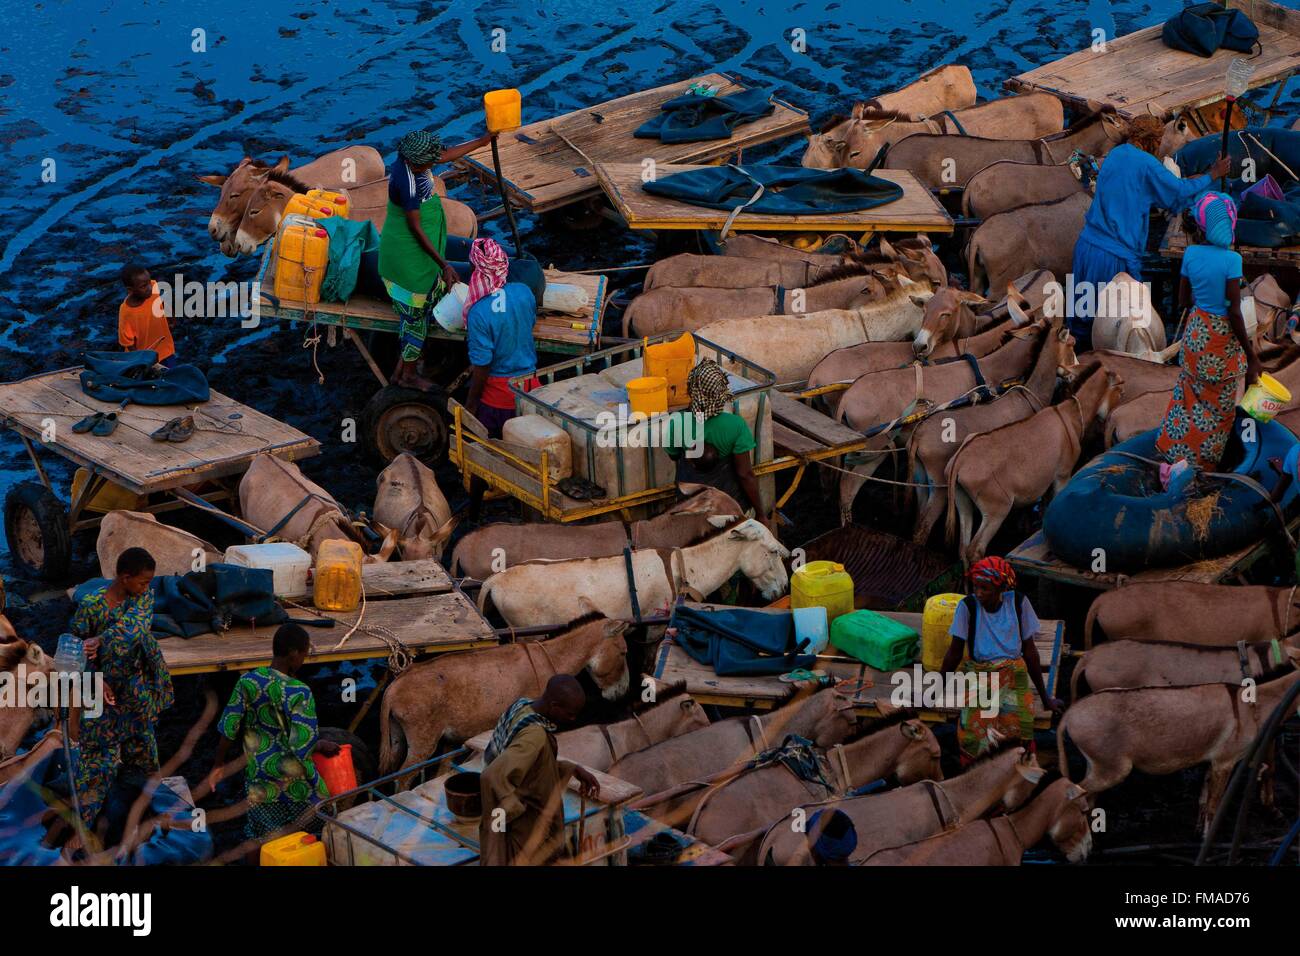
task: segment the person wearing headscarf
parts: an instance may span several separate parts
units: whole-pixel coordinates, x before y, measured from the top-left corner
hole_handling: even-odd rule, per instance
[[[809,818],[806,834],[810,853],[815,865],[831,867],[848,865],[858,842],[855,826],[851,817],[842,810],[834,808],[819,810]]]
[[[1210,188],[1212,179],[1228,174],[1231,161],[1223,157],[1204,175],[1181,180],[1163,165],[1157,155],[1165,125],[1155,116],[1139,116],[1129,122],[1124,142],[1105,155],[1095,186],[1094,197],[1085,217],[1085,225],[1074,246],[1072,270],[1075,289],[1092,289],[1092,309],[1087,300],[1067,304],[1067,316],[1079,350],[1090,349],[1096,297],[1101,287],[1122,271],[1142,281],[1142,259],[1147,247],[1150,209],[1182,210],[1199,194]]]
[[[676,463],[676,480],[679,485],[688,483],[709,485],[728,494],[744,507],[747,503],[761,523],[769,524],[769,516],[763,505],[751,458],[756,445],[753,433],[743,417],[727,409],[733,399],[727,374],[714,360],[704,358],[688,374],[686,386],[690,402],[690,413],[675,415],[669,425],[666,452]]]
[[[437,135],[421,129],[404,135],[399,144],[397,157],[388,169],[388,206],[379,248],[379,272],[400,323],[400,356],[391,384],[427,390],[433,385],[418,372],[432,307],[460,278],[446,260],[447,231],[445,213],[431,173],[432,165],[457,159],[489,142],[488,135],[445,149]]]
[[[982,707],[977,700],[961,708],[958,723],[958,742],[963,763],[972,762],[1003,743],[1017,739],[1027,745],[1033,741],[1034,713],[1030,691],[1031,682],[1045,708],[1058,712],[1064,705],[1047,692],[1035,641],[1041,624],[1028,599],[1016,592],[1016,572],[1004,558],[989,555],[972,565],[968,573],[972,593],[959,604],[949,631],[952,641],[941,666],[943,674],[959,669],[987,681],[993,699],[990,706]]]
[[[471,374],[466,408],[486,426],[490,437],[500,438],[505,422],[516,415],[515,398],[508,384],[513,377],[529,376],[523,387],[526,392],[539,384],[533,375],[537,362],[533,331],[538,303],[531,288],[524,283],[507,281],[509,262],[505,252],[495,240],[480,237],[473,242],[469,256],[473,269],[464,310]]]
[[[1238,392],[1242,385],[1257,381],[1262,371],[1245,328],[1241,307],[1242,256],[1231,249],[1235,236],[1236,208],[1231,198],[1219,192],[1208,192],[1197,199],[1185,221],[1185,229],[1201,241],[1187,247],[1181,264],[1180,307],[1188,312],[1180,359],[1181,370],[1155,444],[1157,450],[1170,466],[1184,459],[1197,472],[1217,470],[1234,422]]]

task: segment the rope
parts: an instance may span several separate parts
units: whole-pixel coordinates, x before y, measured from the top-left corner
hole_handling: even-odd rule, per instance
[[[389,628],[383,625],[361,623],[365,608],[366,590],[363,584],[361,612],[355,623],[332,650],[337,651],[352,634],[358,631],[381,640],[388,648],[387,666],[394,676],[398,676],[414,662],[415,652],[409,647]],[[323,613],[317,608],[307,606],[282,598],[281,603],[325,618],[338,619]]]

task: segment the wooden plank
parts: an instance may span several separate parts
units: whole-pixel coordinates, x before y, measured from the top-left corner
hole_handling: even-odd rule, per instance
[[[1244,265],[1284,268],[1300,268],[1300,245],[1273,248],[1252,246],[1234,245],[1234,250],[1240,253]],[[1161,243],[1160,253],[1164,258],[1181,259],[1189,243],[1188,239],[1182,227],[1181,217],[1172,217]]]
[[[446,593],[454,589],[449,575],[440,563],[431,559],[407,561],[394,561],[362,564],[362,584],[368,600],[376,600]],[[313,591],[312,582],[308,582],[307,590],[299,594],[290,594],[283,597],[300,603],[310,602]]]
[[[773,389],[769,394],[774,420],[814,439],[827,447],[863,442],[863,435],[797,400]]]
[[[826,446],[820,442],[793,430],[777,420],[774,415],[773,427],[773,441],[776,452],[781,455],[789,454],[799,456],[816,454],[826,450]]]
[[[363,612],[323,612],[310,608],[289,606],[291,618],[330,618],[337,622],[331,629],[308,628],[313,647],[306,662],[387,658],[390,647],[383,639],[364,630],[356,630],[341,648],[337,645],[360,615],[363,627],[382,629],[411,651],[437,653],[496,645],[498,641],[492,628],[462,592],[449,592],[367,602]],[[173,675],[193,674],[232,670],[245,670],[270,663],[271,643],[276,627],[235,627],[223,634],[208,634],[189,639],[169,637],[159,642],[166,664]]]
[[[735,230],[862,231],[892,231],[952,233],[954,226],[952,220],[937,199],[908,170],[880,169],[873,174],[902,186],[905,194],[893,202],[870,209],[851,212],[804,215],[777,215],[742,212],[732,225]],[[601,163],[595,168],[601,185],[619,213],[632,229],[674,229],[719,230],[725,225],[730,213],[652,195],[642,189],[643,166],[631,163]],[[677,173],[706,167],[700,165],[662,164],[655,171],[661,179]]]
[[[605,162],[627,162],[639,164],[647,158],[659,163],[706,162],[773,140],[810,132],[807,113],[777,99],[773,114],[737,127],[730,139],[666,145],[657,139],[636,139],[633,131],[659,112],[663,103],[685,92],[694,83],[709,83],[721,97],[742,91],[748,87],[726,73],[712,73],[621,97],[530,124],[500,136],[498,146],[505,187],[516,203],[535,213],[553,209],[599,194],[600,188],[591,164]],[[490,145],[459,159],[457,164],[485,182],[496,184]]]
[[[778,676],[718,676],[709,666],[695,661],[677,644],[667,639],[660,648],[653,676],[667,684],[684,682],[688,692],[700,702],[765,710],[780,706],[793,692],[792,685],[781,682]],[[835,648],[828,648],[828,654],[819,658],[815,667],[849,683],[839,685],[842,692],[851,694],[857,712],[864,717],[880,716],[880,702],[888,701],[894,689],[892,680],[895,673],[912,673],[912,665],[898,672],[883,672],[843,658],[833,658]],[[1034,641],[1044,670],[1048,692],[1055,695],[1064,631],[1063,621],[1043,620]],[[907,612],[878,612],[920,631],[922,614]],[[936,708],[921,714],[926,720],[946,721],[958,712],[953,708]],[[1052,715],[1039,704],[1036,721],[1044,725]],[[862,687],[855,686],[861,675]],[[701,607],[719,607],[715,605],[695,605]]]
[[[1156,25],[1106,42],[1104,49],[1085,48],[1007,80],[1006,88],[1019,92],[1036,90],[1050,93],[1077,107],[1109,104],[1128,116],[1151,112],[1168,119],[1185,108],[1196,108],[1221,100],[1227,66],[1238,53],[1221,49],[1208,59],[1166,47],[1161,39],[1162,25]],[[1233,0],[1231,5],[1247,11],[1260,29],[1262,52],[1250,61],[1256,69],[1251,81],[1251,89],[1268,86],[1300,70],[1300,14],[1264,0]]]
[[[306,434],[213,390],[208,403],[166,406],[131,405],[124,408],[94,399],[82,392],[78,379],[80,369],[67,369],[0,385],[0,421],[26,437],[140,495],[194,484],[200,481],[242,473],[256,454],[267,451],[292,461],[319,454],[319,442]],[[148,435],[170,419],[193,414],[197,432],[184,443],[155,442]],[[117,412],[119,425],[110,436],[73,433],[72,425],[93,412]],[[55,439],[43,443],[44,420],[55,422]]]

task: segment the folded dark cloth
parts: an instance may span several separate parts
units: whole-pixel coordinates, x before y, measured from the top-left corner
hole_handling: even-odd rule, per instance
[[[873,208],[900,199],[903,194],[902,186],[856,169],[821,170],[799,167],[726,165],[685,171],[642,184],[647,193],[709,208],[731,210],[748,202],[758,189],[756,183],[764,186],[763,196],[746,208],[747,212],[782,215],[810,215],[847,212]]]
[[[681,143],[730,138],[736,126],[756,120],[773,112],[774,107],[766,90],[750,89],[726,96],[706,96],[690,93],[675,97],[662,104],[660,113],[644,123],[632,134],[638,138],[654,138],[666,143]]]
[[[1244,173],[1246,160],[1250,160],[1251,179],[1229,178],[1226,191],[1238,202],[1238,216],[1235,233],[1237,245],[1271,248],[1293,245],[1300,241],[1300,137],[1300,131],[1269,127],[1250,127],[1235,131],[1229,137],[1229,153],[1235,173]],[[1189,143],[1177,152],[1174,158],[1184,178],[1204,174],[1218,157],[1222,147],[1222,134],[1214,133]],[[1257,188],[1245,195],[1269,175],[1275,180],[1283,195],[1279,198]]]
[[[1169,47],[1208,58],[1221,48],[1247,53],[1251,52],[1259,39],[1259,29],[1242,10],[1226,8],[1215,2],[1206,2],[1187,7],[1164,23],[1161,40]]]
[[[85,369],[79,376],[80,387],[87,395],[98,400],[123,405],[132,403],[153,406],[190,404],[206,402],[210,396],[209,385],[202,371],[193,365],[183,364],[168,368],[156,368],[158,354],[151,350],[128,352],[86,352],[83,357]]]

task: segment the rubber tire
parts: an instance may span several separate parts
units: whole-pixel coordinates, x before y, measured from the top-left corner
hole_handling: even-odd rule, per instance
[[[318,729],[318,738],[323,741],[329,741],[340,745],[349,744],[352,749],[352,759],[358,785],[365,785],[378,777],[377,762],[370,747],[356,735],[342,728],[325,726]]]
[[[10,556],[17,566],[45,580],[56,581],[66,579],[71,564],[72,548],[66,505],[42,484],[33,480],[15,484],[6,495],[4,506],[4,528]],[[25,512],[30,513],[40,533],[43,553],[40,563],[35,564],[23,558],[17,545],[20,517]]]
[[[387,463],[404,451],[413,451],[420,460],[431,465],[443,459],[448,451],[447,397],[440,389],[428,392],[390,385],[375,393],[362,411],[360,423],[364,443],[369,454],[378,461]],[[426,446],[406,447],[400,442],[393,442],[379,434],[385,417],[402,405],[421,405],[427,411],[433,431]]]

